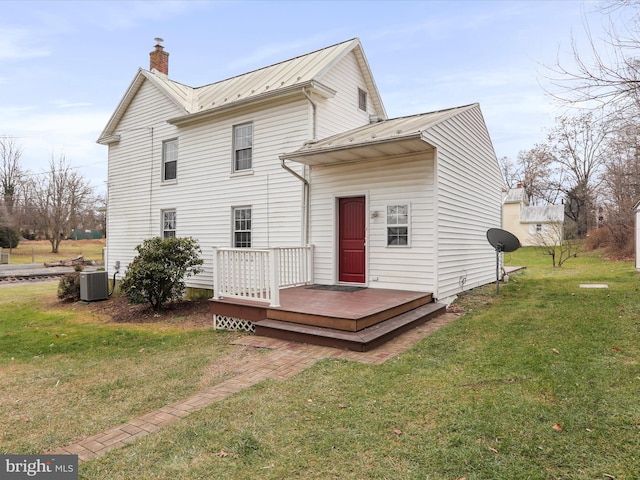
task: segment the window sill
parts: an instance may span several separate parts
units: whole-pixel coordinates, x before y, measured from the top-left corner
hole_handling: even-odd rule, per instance
[[[161,183],[161,185],[175,185],[178,183],[177,179],[172,179],[174,180],[163,180]]]
[[[230,178],[242,177],[246,176],[250,176],[254,174],[254,170],[252,169],[248,169],[244,170],[238,171],[230,173]]]

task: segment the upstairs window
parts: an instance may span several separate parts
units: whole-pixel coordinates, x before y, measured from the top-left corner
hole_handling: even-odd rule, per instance
[[[162,210],[162,238],[170,238],[176,236],[176,210],[172,209],[173,210]]]
[[[367,111],[367,93],[363,90],[359,88],[358,89],[358,105],[360,110]]]
[[[177,176],[178,145],[178,139],[174,139],[163,142],[163,147],[162,151],[163,159],[163,181],[176,180]]]
[[[405,204],[400,205],[388,205],[387,208],[386,222],[387,226],[387,246],[409,246],[409,205]]]
[[[251,211],[251,207],[237,207],[233,209],[233,244],[235,248],[251,248],[251,230],[252,226]]]
[[[252,169],[252,156],[253,134],[253,126],[250,122],[249,124],[238,125],[233,127],[234,168],[233,166],[234,173],[235,172]]]

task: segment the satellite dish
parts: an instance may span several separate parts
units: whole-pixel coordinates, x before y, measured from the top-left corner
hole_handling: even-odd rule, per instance
[[[521,246],[517,237],[509,232],[508,231],[496,228],[492,228],[487,231],[487,238],[489,242],[497,251],[506,252],[511,252],[517,250]]]
[[[517,237],[509,232],[508,231],[496,228],[492,228],[487,231],[487,240],[492,245],[496,252],[496,290],[499,295],[500,268],[500,252],[512,252],[518,249],[521,245]]]

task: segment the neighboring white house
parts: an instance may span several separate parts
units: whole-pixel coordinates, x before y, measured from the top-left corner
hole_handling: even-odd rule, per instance
[[[564,205],[556,205],[530,206],[524,188],[520,185],[509,190],[503,200],[503,228],[518,237],[522,246],[560,245],[564,237]]]
[[[223,283],[213,247],[257,251],[276,246],[290,249],[279,252],[279,261],[297,248],[304,248],[308,259],[305,281],[327,285],[340,284],[431,292],[438,299],[450,298],[458,292],[495,281],[495,252],[486,239],[487,228],[500,227],[503,183],[495,153],[478,104],[389,120],[359,40],[354,39],[204,87],[192,88],[168,79],[168,55],[159,44],[151,54],[151,70],[139,70],[97,142],[109,146],[107,268],[112,276],[116,260],[125,268],[135,256],[134,247],[150,236],[192,236],[199,240],[205,262],[203,273],[189,280],[188,286],[212,290],[215,276]],[[301,283],[280,281],[278,285]]]

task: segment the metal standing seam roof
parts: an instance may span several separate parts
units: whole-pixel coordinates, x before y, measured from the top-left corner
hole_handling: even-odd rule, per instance
[[[276,96],[281,93],[304,87],[314,83],[326,92],[332,90],[322,86],[321,82],[325,74],[349,53],[353,51],[363,72],[370,99],[380,118],[386,118],[386,113],[378,90],[370,70],[359,39],[355,38],[313,52],[211,84],[195,88],[173,81],[163,74],[140,69],[100,137],[99,142],[112,135],[121,117],[145,79],[151,81],[185,112],[184,116],[172,119],[170,123],[179,122],[192,116],[212,113],[221,108],[225,108],[266,96]]]
[[[293,152],[280,155],[284,159],[293,159],[306,156],[317,155],[331,151],[352,148],[356,146],[365,147],[369,145],[419,137],[424,132],[430,128],[464,111],[478,106],[478,103],[444,110],[385,120],[359,127],[327,138],[316,142],[309,142],[301,148]]]
[[[359,40],[354,39],[328,47],[269,66],[218,82],[194,89],[194,102],[192,113],[231,103],[239,99],[245,99],[297,85],[302,85],[312,81],[320,81],[328,66],[332,65],[355,47],[360,47]]]
[[[522,223],[562,223],[564,220],[564,205],[543,205],[541,206],[528,206],[523,208],[521,212],[520,221]]]
[[[524,205],[528,205],[528,199],[525,194],[525,188],[511,188],[507,193],[503,201],[503,204],[512,203],[523,203]]]

